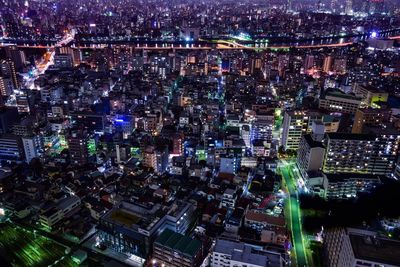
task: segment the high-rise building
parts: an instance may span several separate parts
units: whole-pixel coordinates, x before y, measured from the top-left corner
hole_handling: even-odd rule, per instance
[[[365,173],[392,176],[396,162],[400,140],[400,134],[355,134],[333,133],[327,133],[325,140],[325,144],[326,150],[324,162],[323,171],[327,173]]]
[[[11,79],[2,77],[0,75],[0,91],[1,95],[7,97],[11,95],[13,93],[14,85],[13,81]]]
[[[314,67],[315,59],[314,55],[308,55],[305,57],[304,64],[304,69],[307,70],[313,67]]]
[[[24,52],[18,49],[18,47],[14,45],[10,46],[6,46],[5,49],[7,58],[9,58],[14,64],[17,71],[22,70],[26,63],[26,57]]]
[[[75,49],[67,46],[63,46],[61,47],[56,47],[56,54],[59,55],[59,54],[66,55],[70,55],[72,59],[73,65],[79,65],[81,62],[81,54],[79,49]]]
[[[335,228],[324,232],[324,262],[329,266],[335,267],[352,266],[382,266],[389,267],[400,266],[400,258],[396,256],[399,250],[400,252],[400,242],[396,240],[382,237],[376,232],[371,230],[350,228]]]
[[[77,165],[83,165],[87,163],[88,161],[89,155],[88,146],[89,140],[89,136],[86,132],[82,131],[72,131],[70,135],[68,136],[67,141],[69,150],[70,160],[72,164]]]
[[[22,114],[26,114],[30,112],[30,100],[29,96],[30,92],[26,90],[21,90],[16,96],[16,100],[18,111],[18,113]]]
[[[377,127],[390,120],[391,112],[389,109],[381,109],[365,108],[361,108],[363,109],[358,109],[355,114],[354,121],[352,129],[352,133],[356,134],[360,134],[364,132],[363,131],[364,126],[373,126]]]
[[[306,177],[308,172],[313,172],[320,171],[323,166],[323,161],[325,152],[325,148],[322,142],[315,141],[310,134],[305,134],[307,135],[302,136],[299,146],[297,157],[297,163],[299,170],[304,177]]]
[[[333,58],[333,57],[329,55],[330,56],[326,56],[324,60],[323,67],[323,71],[326,73],[330,72],[332,70]]]
[[[339,121],[334,117],[329,115],[325,115],[319,112],[315,111],[290,111],[285,113],[283,121],[283,129],[281,139],[281,145],[287,150],[297,150],[298,148],[301,137],[303,135],[311,132],[312,121],[321,121],[325,126],[325,132],[337,132],[339,125]]]
[[[19,121],[18,111],[17,108],[13,107],[1,107],[0,110],[0,134],[3,134],[8,132],[12,127],[12,125]]]
[[[24,153],[22,144],[21,139],[21,137],[13,135],[7,135],[9,134],[0,136],[0,160],[7,160],[11,161],[22,162],[24,159]]]
[[[371,0],[369,8],[369,13],[372,14],[380,14],[384,12],[385,12],[385,4],[384,0]]]
[[[42,143],[40,139],[40,136],[36,135],[32,136],[28,136],[22,137],[22,143],[24,148],[25,156],[25,160],[28,164],[33,158],[39,157],[41,155],[42,149]]]
[[[0,63],[0,76],[4,79],[8,78],[9,79],[12,81],[14,88],[14,89],[19,88],[19,84],[18,82],[16,69],[15,65],[13,61],[8,59],[9,60],[1,60]]]
[[[152,168],[157,173],[161,173],[165,172],[166,169],[168,164],[168,159],[169,155],[168,148],[166,147],[162,149],[157,149],[152,146],[150,146],[145,149],[143,159],[143,165],[147,167]]]

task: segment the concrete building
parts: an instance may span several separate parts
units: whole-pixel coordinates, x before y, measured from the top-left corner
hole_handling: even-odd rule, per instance
[[[326,183],[325,196],[329,199],[341,199],[356,198],[359,193],[364,192],[369,192],[376,186],[380,184],[383,177],[378,176],[373,174],[362,174],[352,173],[346,174],[343,173],[339,174],[325,174]]]
[[[0,136],[0,160],[5,160],[19,162],[24,160],[24,151],[21,138],[20,136],[5,134],[7,135],[4,135]]]
[[[176,201],[168,206],[159,204],[139,202],[130,202],[124,201],[110,210],[100,218],[98,229],[99,229],[98,235],[100,242],[105,244],[111,249],[132,258],[140,267],[150,254],[154,241],[160,233],[167,229],[181,234],[185,233],[189,226],[192,219],[192,215],[194,208],[192,204],[182,201]]]
[[[354,94],[362,98],[361,107],[378,107],[376,103],[383,102],[387,102],[389,94],[389,93],[385,91],[372,86],[367,85],[369,86],[358,84],[360,83],[355,83],[352,90]]]
[[[281,139],[281,145],[287,150],[297,150],[301,139],[301,136],[305,134],[310,133],[312,129],[312,122],[316,121],[320,121],[324,124],[325,128],[325,132],[337,132],[339,125],[339,121],[334,117],[329,115],[325,115],[319,112],[313,111],[290,111],[285,113],[283,121],[283,129]]]
[[[388,135],[384,134],[380,135],[374,134],[355,134],[333,133],[327,133],[325,140],[326,151],[324,160],[323,171],[327,173],[362,173],[386,175],[392,175],[397,157],[400,139],[400,135]]]
[[[59,68],[72,68],[73,66],[73,60],[71,55],[69,54],[56,54],[54,57],[54,65]]]
[[[0,63],[0,76],[7,79],[7,78],[11,80],[12,82],[13,88],[15,89],[19,88],[19,83],[17,77],[16,67],[13,61],[11,60],[1,60]]]
[[[15,123],[18,122],[19,119],[18,112],[17,108],[13,107],[1,107],[0,110],[0,134],[4,134],[8,132]]]
[[[243,243],[221,239],[217,239],[216,243],[212,251],[211,258],[211,267],[233,267],[237,266],[258,267],[284,267],[284,260],[279,253],[271,251],[264,250],[260,247],[256,247]]]
[[[158,237],[155,241],[153,245],[153,252],[152,263],[160,266],[183,267],[195,267],[200,265],[202,260],[202,244],[199,240],[193,239],[189,237],[179,233],[177,233],[169,229],[165,229]]]
[[[324,262],[327,266],[338,267],[375,266],[393,267],[400,266],[400,259],[397,254],[400,250],[400,242],[396,240],[380,237],[377,232],[367,230],[350,228],[337,228],[325,232],[324,237]]]
[[[36,135],[32,136],[28,136],[22,137],[22,142],[25,154],[25,160],[28,164],[33,158],[39,157],[41,155],[43,147],[41,141],[40,136]]]
[[[80,198],[76,196],[70,196],[60,200],[57,204],[53,206],[49,209],[43,212],[39,216],[39,220],[42,225],[46,227],[51,229],[56,223],[60,221],[64,218],[70,215],[76,210],[76,208],[80,206],[81,202]]]
[[[299,146],[299,149],[297,155],[297,165],[300,172],[305,178],[308,172],[313,172],[321,170],[323,166],[325,152],[325,148],[322,142],[315,141],[310,134],[302,136]]]
[[[233,209],[235,206],[236,201],[237,197],[236,191],[232,189],[228,188],[224,191],[221,202],[220,204],[222,208],[223,207]]]
[[[168,165],[168,156],[169,158],[168,148],[166,147],[162,150],[157,150],[154,146],[150,146],[145,149],[144,154],[143,161],[143,165],[150,168],[153,168],[156,173],[164,173]]]
[[[232,157],[222,156],[220,159],[220,172],[225,173],[229,173],[234,174],[239,168],[241,166],[240,159],[239,157],[231,156]]]
[[[359,134],[363,133],[364,126],[373,126],[377,127],[381,126],[384,122],[389,122],[391,114],[390,110],[388,109],[365,108],[362,108],[357,110],[355,114],[354,121],[352,129],[352,133]]]
[[[83,165],[87,163],[88,162],[89,154],[88,147],[89,141],[89,137],[87,133],[82,131],[73,131],[69,136],[67,139],[68,146],[69,150],[70,160],[72,164],[77,165]]]
[[[335,89],[329,89],[325,92],[324,92],[319,100],[319,108],[330,111],[350,114],[354,114],[360,106],[361,102],[361,98],[350,94],[347,94],[339,90]]]

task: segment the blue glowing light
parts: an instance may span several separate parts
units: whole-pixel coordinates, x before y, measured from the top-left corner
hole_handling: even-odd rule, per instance
[[[371,38],[377,38],[378,34],[376,31],[373,31],[371,34]]]

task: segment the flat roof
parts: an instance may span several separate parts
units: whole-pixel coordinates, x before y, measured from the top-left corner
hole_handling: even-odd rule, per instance
[[[362,134],[344,133],[328,133],[326,134],[329,139],[344,140],[354,140],[367,141],[371,141],[375,140],[376,135],[366,134]]]
[[[120,223],[130,227],[131,226],[134,224],[136,224],[141,220],[140,217],[138,217],[132,214],[127,212],[122,209],[118,209],[114,211],[113,211],[110,216],[111,218],[112,219]]]
[[[315,141],[310,134],[307,134],[303,136],[308,145],[312,148],[321,147],[319,148],[324,148],[324,145],[321,143],[323,142]]]
[[[167,247],[173,250],[179,251],[184,254],[190,255],[190,256],[194,257],[201,248],[202,245],[200,241],[197,240],[173,231],[169,229],[165,229],[155,241],[155,243],[159,244],[165,247]]]
[[[327,173],[325,174],[329,182],[339,182],[345,180],[354,179],[358,179],[363,180],[361,179],[370,180],[376,180],[376,182],[380,182],[384,178],[381,176],[373,174],[361,173]]]
[[[396,266],[400,266],[400,259],[399,255],[400,249],[400,241],[391,240],[387,239],[379,238],[375,238],[372,236],[366,236],[354,234],[349,234],[351,244],[354,254],[357,259],[366,260],[384,264],[388,264]]]
[[[326,98],[324,97],[329,96],[343,98],[348,99],[357,100],[361,101],[362,99],[361,98],[356,96],[353,94],[347,94],[344,92],[338,89],[328,89],[323,93],[322,98]]]

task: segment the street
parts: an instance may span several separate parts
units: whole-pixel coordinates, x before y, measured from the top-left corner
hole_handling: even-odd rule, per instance
[[[301,267],[308,266],[307,261],[306,253],[306,249],[304,245],[304,239],[302,230],[301,217],[301,212],[299,202],[298,194],[296,188],[296,183],[290,171],[294,163],[282,162],[282,165],[280,169],[282,175],[289,195],[287,204],[289,205],[290,220],[290,224],[292,235],[292,240],[294,248],[297,266]]]

